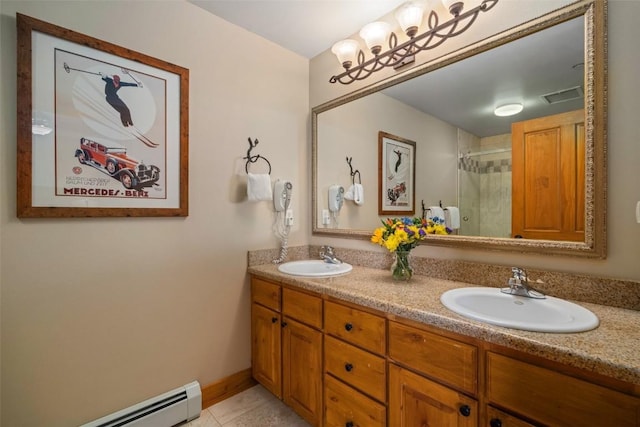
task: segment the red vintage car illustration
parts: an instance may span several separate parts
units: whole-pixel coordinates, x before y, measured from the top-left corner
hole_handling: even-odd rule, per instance
[[[160,170],[157,166],[151,165],[148,166],[128,156],[126,148],[110,141],[108,145],[85,138],[80,138],[80,148],[76,150],[75,155],[80,163],[89,165],[119,180],[126,189],[139,189],[152,186],[159,180],[160,174]]]

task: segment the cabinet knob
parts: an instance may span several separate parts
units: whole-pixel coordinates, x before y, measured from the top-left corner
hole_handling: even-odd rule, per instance
[[[345,427],[354,427],[354,423],[352,421],[348,421],[347,423],[346,421]]]
[[[347,331],[351,331],[353,329],[353,325],[350,323],[346,323],[345,326],[345,330]]]
[[[470,416],[471,412],[471,408],[467,405],[462,405],[459,409],[460,414],[465,417],[466,417]]]
[[[494,418],[490,420],[490,427],[502,427],[502,423],[500,419],[498,418]]]
[[[276,317],[274,317],[271,319],[272,323],[276,323],[278,320],[278,318]]]
[[[345,366],[345,370],[348,372],[352,371],[353,367],[354,366],[350,363],[346,363]]]
[[[287,326],[287,322],[284,322],[284,320],[281,324],[282,327],[286,327]]]

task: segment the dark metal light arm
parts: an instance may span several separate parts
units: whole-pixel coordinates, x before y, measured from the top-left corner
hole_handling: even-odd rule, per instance
[[[339,82],[343,84],[349,84],[355,81],[365,79],[375,72],[389,66],[396,67],[403,65],[407,59],[421,51],[433,49],[439,46],[448,39],[459,35],[466,31],[475,21],[481,12],[490,11],[500,0],[484,0],[480,5],[464,13],[455,16],[449,21],[439,24],[439,17],[435,11],[431,11],[428,18],[428,30],[399,45],[395,33],[391,33],[389,40],[389,50],[365,61],[365,53],[360,49],[357,60],[358,65],[347,69],[343,73],[330,77],[329,83]]]

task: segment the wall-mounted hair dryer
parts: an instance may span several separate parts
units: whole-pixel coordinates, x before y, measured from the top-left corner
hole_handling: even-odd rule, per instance
[[[328,192],[328,201],[329,211],[333,213],[339,212],[342,207],[344,200],[344,188],[339,185],[330,185]]]

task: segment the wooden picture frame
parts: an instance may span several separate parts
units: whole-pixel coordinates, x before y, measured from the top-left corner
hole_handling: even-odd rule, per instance
[[[416,142],[381,131],[378,135],[378,215],[415,215],[415,158]]]
[[[63,217],[139,217],[188,215],[188,137],[189,71],[179,66],[21,14],[17,14],[17,217],[22,218]]]

